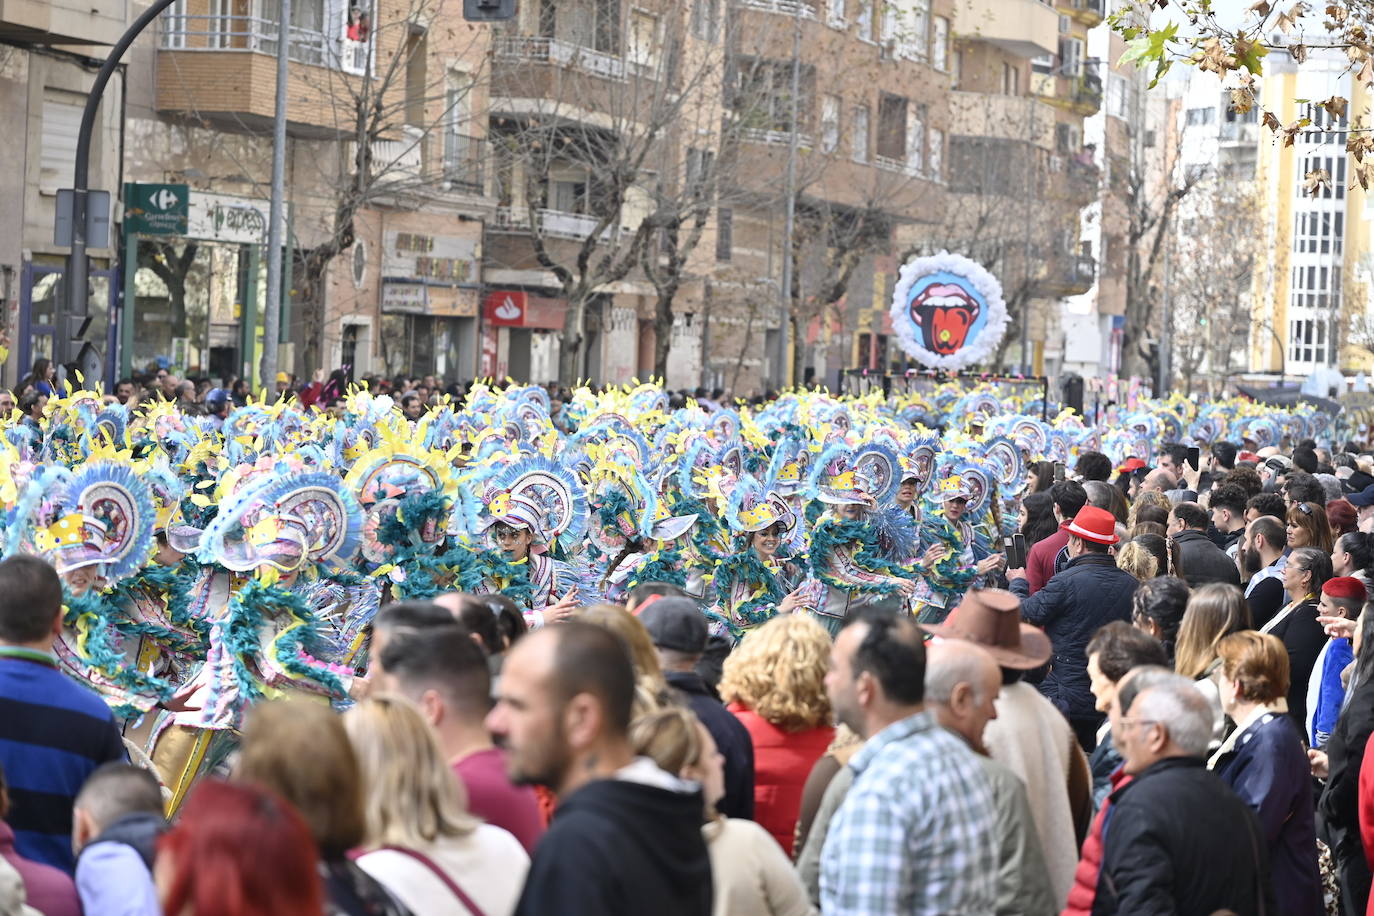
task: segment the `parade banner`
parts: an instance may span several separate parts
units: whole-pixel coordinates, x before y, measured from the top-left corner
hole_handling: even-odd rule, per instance
[[[901,268],[890,311],[891,320],[898,342],[905,352],[924,365],[945,370],[956,370],[980,363],[992,356],[1006,329],[1008,318],[999,282],[979,264],[963,256],[942,252],[936,255],[911,259]]]

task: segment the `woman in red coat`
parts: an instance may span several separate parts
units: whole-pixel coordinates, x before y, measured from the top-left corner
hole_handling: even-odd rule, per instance
[[[828,670],[831,640],[825,629],[805,614],[778,615],[749,634],[725,661],[719,689],[723,700],[749,731],[754,745],[755,775],[755,820],[772,834],[790,857],[793,852],[794,835],[804,785],[815,762],[825,752],[833,736],[831,709],[823,681]]]

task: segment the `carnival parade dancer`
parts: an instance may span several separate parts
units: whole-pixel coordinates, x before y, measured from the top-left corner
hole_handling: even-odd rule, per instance
[[[735,538],[734,551],[717,564],[712,582],[719,601],[711,613],[714,622],[737,642],[753,629],[775,616],[803,609],[815,610],[823,591],[816,580],[807,580],[805,567],[778,553],[798,523],[784,499],[747,475],[733,485],[724,518]]]
[[[50,401],[44,422],[30,430],[0,417],[0,540],[5,554],[41,553],[57,566],[68,592],[63,631],[54,647],[64,671],[91,684],[125,722],[157,716],[151,754],[175,802],[233,746],[245,709],[261,699],[290,693],[346,705],[369,668],[368,624],[383,602],[455,591],[504,593],[520,606],[530,626],[547,625],[597,601],[623,602],[641,584],[674,585],[697,598],[718,634],[737,642],[776,614],[808,613],[836,634],[856,608],[883,602],[938,623],[969,587],[990,581],[1004,563],[996,550],[1031,461],[1067,462],[1086,449],[1101,449],[1115,465],[1132,456],[1152,461],[1160,437],[1206,443],[1233,433],[1257,448],[1329,433],[1331,419],[1307,407],[1284,411],[1231,402],[1199,408],[1183,399],[1132,403],[1110,428],[1091,428],[1070,412],[1043,419],[1040,406],[988,384],[945,383],[925,392],[845,398],[795,391],[757,409],[670,407],[657,385],[575,391],[554,424],[546,391],[528,386],[474,385],[462,401],[443,403],[411,424],[388,398],[351,390],[333,415],[285,401],[240,406],[216,425],[179,413],[171,404],[103,405],[97,391],[75,391]]]

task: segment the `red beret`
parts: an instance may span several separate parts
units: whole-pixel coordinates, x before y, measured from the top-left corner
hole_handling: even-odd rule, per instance
[[[1322,593],[1337,599],[1354,599],[1362,602],[1368,600],[1368,594],[1365,584],[1357,578],[1345,576],[1329,579],[1323,586]]]

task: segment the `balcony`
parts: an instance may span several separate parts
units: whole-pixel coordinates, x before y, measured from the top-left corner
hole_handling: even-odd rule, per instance
[[[785,129],[740,128],[738,132],[739,139],[744,142],[787,147],[791,143],[792,132]],[[813,145],[813,139],[811,135],[804,133],[797,133],[797,144],[799,149],[810,149]]]
[[[1069,15],[1087,28],[1092,28],[1100,24],[1105,19],[1104,0],[1057,0],[1056,6],[1060,11]]]
[[[160,19],[156,104],[159,111],[195,113],[195,117],[236,130],[261,128],[271,123],[275,110],[275,57],[281,34],[279,21],[248,15],[209,15],[201,12],[210,8],[210,0],[189,0],[174,7]],[[353,119],[348,112],[351,92],[323,69],[358,76],[367,70],[373,43],[349,40],[342,34],[292,25],[289,29],[288,128],[296,135],[330,136],[347,131]]]
[[[0,39],[42,45],[112,45],[120,38],[126,27],[130,5],[124,0],[0,0]]]
[[[1022,58],[1031,58],[1058,53],[1059,17],[1055,9],[1038,0],[955,0],[953,30],[956,38],[988,42]]]
[[[814,4],[803,0],[739,0],[738,4],[740,8],[764,12],[775,13],[791,17],[798,17],[805,20],[816,20],[816,14]]]
[[[1044,150],[1052,150],[1055,140],[1056,112],[1052,107],[1034,97],[954,91],[950,95],[949,111],[950,121],[949,133],[951,137],[985,137],[1028,142]]]
[[[576,241],[583,241],[593,233],[600,220],[595,216],[548,209],[537,209],[535,213],[541,234],[546,237]],[[492,234],[527,235],[531,230],[530,213],[525,207],[497,207],[493,221],[486,227]],[[623,230],[617,226],[607,226],[600,236],[601,241],[608,242],[619,236]]]
[[[1041,296],[1054,297],[1081,295],[1090,291],[1096,281],[1096,259],[1090,255],[1078,254],[1055,258],[1050,262],[1048,274],[1038,282],[1037,294]]]
[[[485,192],[484,165],[486,158],[486,140],[454,134],[450,134],[444,138],[443,180],[451,191],[480,195]]]
[[[1220,124],[1219,137],[1221,143],[1226,144],[1255,145],[1259,136],[1257,124],[1253,122],[1231,121],[1224,121]]]
[[[494,52],[496,61],[553,64],[611,80],[623,82],[626,78],[626,68],[624,59],[613,55],[553,38],[522,36],[511,36],[496,39]]]
[[[1084,61],[1082,74],[1070,77],[1072,106],[1075,113],[1088,117],[1099,112],[1102,103],[1103,87],[1100,74],[1101,62],[1095,59]]]
[[[915,177],[920,175],[920,171],[917,167],[906,160],[880,155],[874,155],[873,160],[875,166],[886,171]]]
[[[402,135],[396,139],[378,140],[371,144],[371,172],[375,185],[379,190],[406,185],[414,185],[424,178],[424,162],[423,149],[425,138],[423,131],[408,125],[403,128]],[[345,148],[349,163],[356,162],[356,143],[348,143]]]

